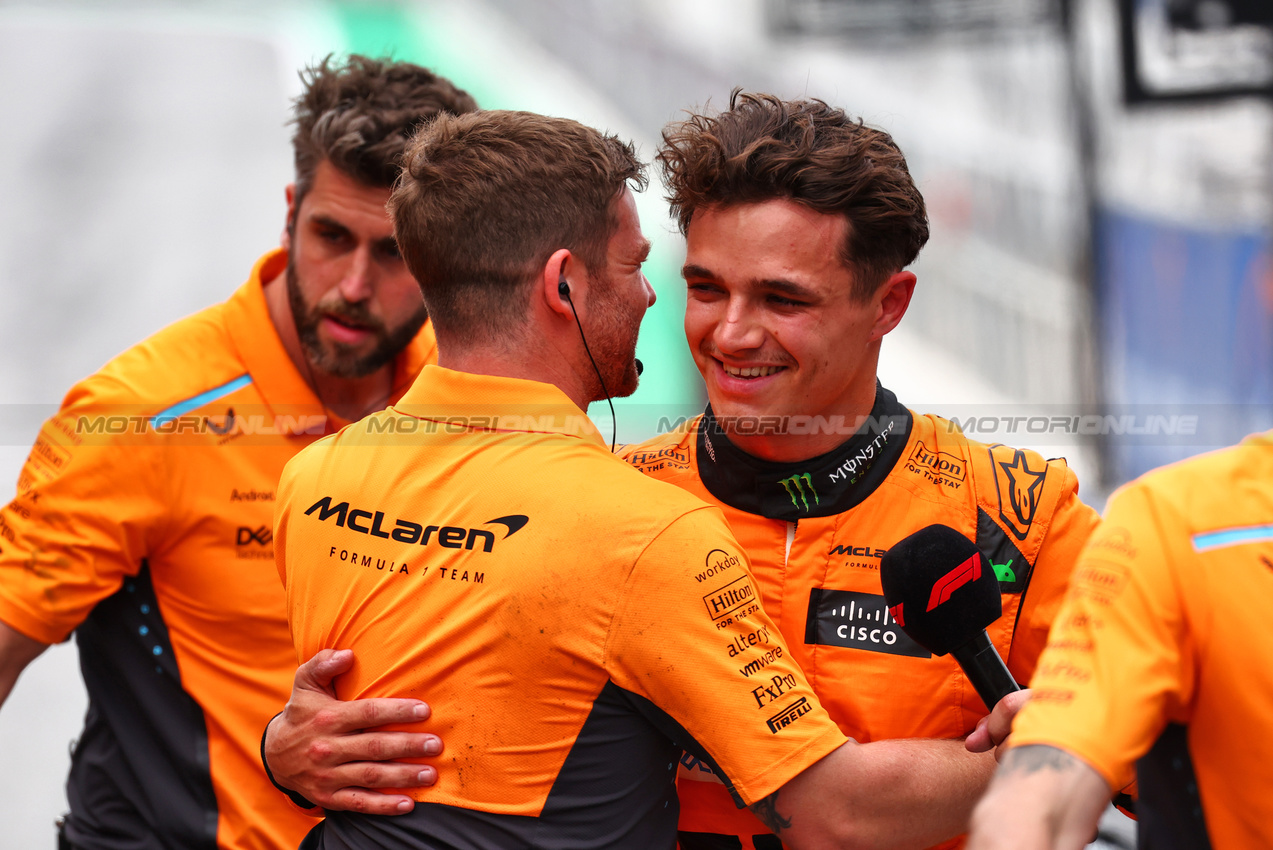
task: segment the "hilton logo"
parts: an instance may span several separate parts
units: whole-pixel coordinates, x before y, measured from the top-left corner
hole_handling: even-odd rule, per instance
[[[726,617],[746,604],[755,600],[755,592],[747,576],[740,576],[739,578],[703,597],[706,608],[713,621]]]
[[[929,451],[922,442],[918,442],[908,458],[908,463],[934,474],[958,481],[966,480],[966,468],[963,459],[955,455],[939,451]]]
[[[771,733],[776,734],[782,729],[787,727],[806,714],[812,711],[812,707],[808,702],[807,698],[803,697],[766,721]]]

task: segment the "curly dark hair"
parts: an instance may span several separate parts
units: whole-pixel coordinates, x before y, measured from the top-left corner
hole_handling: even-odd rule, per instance
[[[845,112],[816,99],[784,101],[774,95],[747,93],[734,89],[727,110],[715,115],[691,114],[687,120],[669,125],[663,132],[663,145],[657,157],[670,191],[669,200],[684,234],[698,209],[788,199],[822,213],[844,215],[849,225],[840,260],[854,273],[853,297],[866,300],[889,275],[911,264],[930,237],[924,200],[913,182],[903,154],[889,134],[849,118]]]
[[[296,198],[297,207],[309,189],[319,163],[326,160],[343,173],[370,187],[390,188],[397,177],[406,143],[416,128],[441,113],[460,114],[478,110],[475,100],[448,80],[423,67],[409,63],[376,59],[354,54],[341,63],[331,55],[300,73],[304,92],[294,100],[293,109]]]
[[[405,264],[420,283],[437,333],[468,340],[506,332],[525,324],[529,282],[556,249],[569,248],[592,273],[605,269],[607,245],[617,226],[614,203],[627,186],[645,187],[645,170],[630,144],[569,119],[512,111],[486,111],[457,116],[442,115],[418,131],[404,156],[402,173],[388,204]]]

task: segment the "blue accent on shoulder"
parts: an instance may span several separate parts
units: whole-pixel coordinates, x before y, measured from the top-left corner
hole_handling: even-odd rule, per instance
[[[1259,525],[1204,533],[1193,535],[1192,541],[1195,552],[1203,552],[1236,545],[1269,541],[1273,541],[1273,525]]]
[[[176,418],[186,413],[216,400],[251,384],[253,380],[250,374],[245,374],[220,386],[208,390],[172,406],[164,410],[152,417],[150,424],[152,428],[165,421]]]

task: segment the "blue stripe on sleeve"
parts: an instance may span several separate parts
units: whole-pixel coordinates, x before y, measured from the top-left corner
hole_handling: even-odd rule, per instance
[[[250,374],[245,374],[220,386],[208,390],[172,406],[155,415],[151,420],[150,424],[152,428],[165,421],[176,418],[184,414],[249,385],[253,382]]]

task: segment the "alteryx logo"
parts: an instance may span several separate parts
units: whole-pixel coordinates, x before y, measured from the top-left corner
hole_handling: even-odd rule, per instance
[[[791,499],[794,506],[806,512],[810,511],[809,498],[812,497],[815,505],[821,504],[818,495],[812,483],[811,473],[797,474],[781,480],[777,482],[784,488]],[[798,496],[800,501],[796,502]]]
[[[387,520],[384,511],[351,508],[349,502],[332,503],[332,496],[323,496],[305,511],[306,517],[317,512],[318,521],[335,520],[336,525],[356,532],[409,544],[430,545],[434,543],[444,548],[473,550],[480,540],[482,552],[492,552],[496,540],[495,533],[489,529],[419,523],[408,519]],[[501,525],[506,530],[501,539],[506,539],[521,530],[530,521],[526,515],[509,515],[486,521],[485,525]]]

